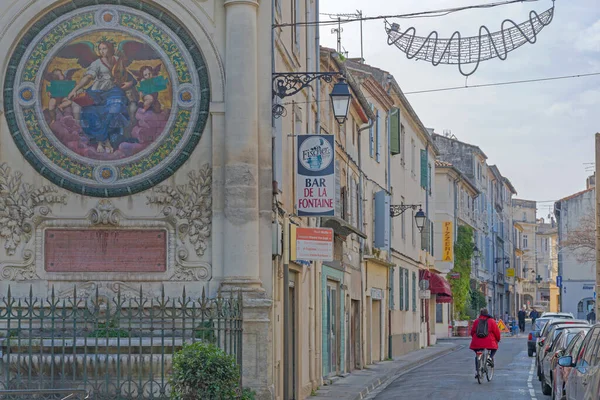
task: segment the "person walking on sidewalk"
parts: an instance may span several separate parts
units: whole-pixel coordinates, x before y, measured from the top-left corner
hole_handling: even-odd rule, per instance
[[[525,323],[526,315],[525,306],[523,306],[521,310],[518,313],[518,323],[521,333],[524,333],[525,329]]]
[[[498,345],[501,339],[501,333],[494,318],[490,316],[487,309],[481,309],[479,318],[475,320],[471,329],[471,333],[472,341],[471,339],[470,349],[477,353],[478,351],[482,351],[485,349],[490,350],[490,357],[489,362],[492,367],[494,366],[494,357],[498,349]],[[475,357],[476,369],[477,371],[477,354]]]
[[[529,315],[532,321],[532,327],[536,326],[535,325],[535,322],[539,315],[535,308],[532,308],[532,310]]]

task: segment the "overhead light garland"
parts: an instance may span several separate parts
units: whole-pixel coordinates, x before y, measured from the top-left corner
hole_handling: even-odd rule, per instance
[[[479,35],[463,38],[458,31],[454,32],[450,38],[440,38],[437,31],[431,32],[427,37],[417,36],[415,27],[411,27],[402,32],[399,24],[385,20],[385,27],[388,37],[388,45],[394,45],[406,54],[408,59],[424,60],[430,62],[435,66],[442,64],[458,65],[460,73],[465,76],[469,76],[476,72],[481,61],[497,58],[506,60],[508,53],[528,43],[534,44],[541,30],[552,22],[554,15],[554,0],[552,0],[552,7],[540,14],[534,11],[530,12],[528,21],[518,24],[508,18],[501,23],[501,30],[493,33],[485,26],[479,27]],[[475,64],[471,71],[465,71],[464,66],[468,64]]]

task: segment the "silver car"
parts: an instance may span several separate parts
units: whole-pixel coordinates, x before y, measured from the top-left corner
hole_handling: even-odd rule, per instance
[[[548,333],[548,338],[545,353],[541,361],[542,383],[542,391],[544,395],[551,395],[554,382],[553,370],[557,359],[562,356],[564,351],[570,343],[573,338],[576,337],[579,332],[585,332],[589,331],[590,327],[573,325],[556,325],[556,327]]]
[[[568,325],[589,326],[589,322],[586,320],[571,319],[559,318],[553,318],[547,322],[539,333],[536,344],[536,365],[538,378],[541,382],[542,380],[541,359],[545,354],[547,334],[554,326],[561,324]]]
[[[565,387],[567,400],[595,400],[600,398],[600,324],[596,324],[588,333],[585,338],[580,349],[575,358],[568,356],[559,358],[559,365],[566,367],[571,367],[570,375]]]

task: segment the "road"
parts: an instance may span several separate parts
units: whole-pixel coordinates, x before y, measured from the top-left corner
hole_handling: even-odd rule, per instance
[[[534,371],[534,358],[527,357],[526,344],[526,336],[519,338],[507,338],[502,341],[498,352],[495,358],[496,368],[492,382],[483,381],[480,385],[475,378],[474,353],[468,349],[469,341],[462,340],[458,341],[464,348],[444,356],[430,363],[403,374],[387,386],[373,392],[369,399],[382,400],[410,399],[445,400],[479,400],[483,398],[487,400],[545,400],[551,397],[542,395],[540,384]]]

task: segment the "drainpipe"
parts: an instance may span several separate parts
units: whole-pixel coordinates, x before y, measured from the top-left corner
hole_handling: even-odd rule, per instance
[[[388,267],[388,273],[389,277],[388,282],[389,287],[388,318],[388,358],[393,359],[392,338],[392,310],[394,293],[393,292],[393,287],[394,267]],[[387,150],[386,154],[387,160],[387,191],[391,194],[391,138],[390,132],[391,122],[391,110],[388,110],[387,117]],[[387,258],[388,264],[391,264],[391,223],[392,225],[391,215],[386,217],[390,219],[390,224],[388,232],[388,247]],[[401,113],[399,109],[397,113]],[[389,87],[388,92],[389,94]]]
[[[364,229],[363,202],[363,184],[364,184],[362,168],[362,161],[361,140],[360,133],[371,128],[374,124],[372,119],[368,125],[358,130],[357,134],[358,150],[359,183],[359,190],[357,194],[359,210],[358,211],[358,220],[360,230]],[[359,265],[361,276],[361,314],[364,315],[367,313],[362,313],[362,308],[366,307],[365,302],[365,283],[362,278],[363,270],[363,263],[365,240],[361,237],[359,237],[360,249],[359,260],[360,264]],[[363,348],[364,339],[363,332],[364,332],[363,325],[363,320],[361,317],[360,341],[361,345],[359,347],[361,350],[360,358],[361,368],[363,368],[365,364]]]

